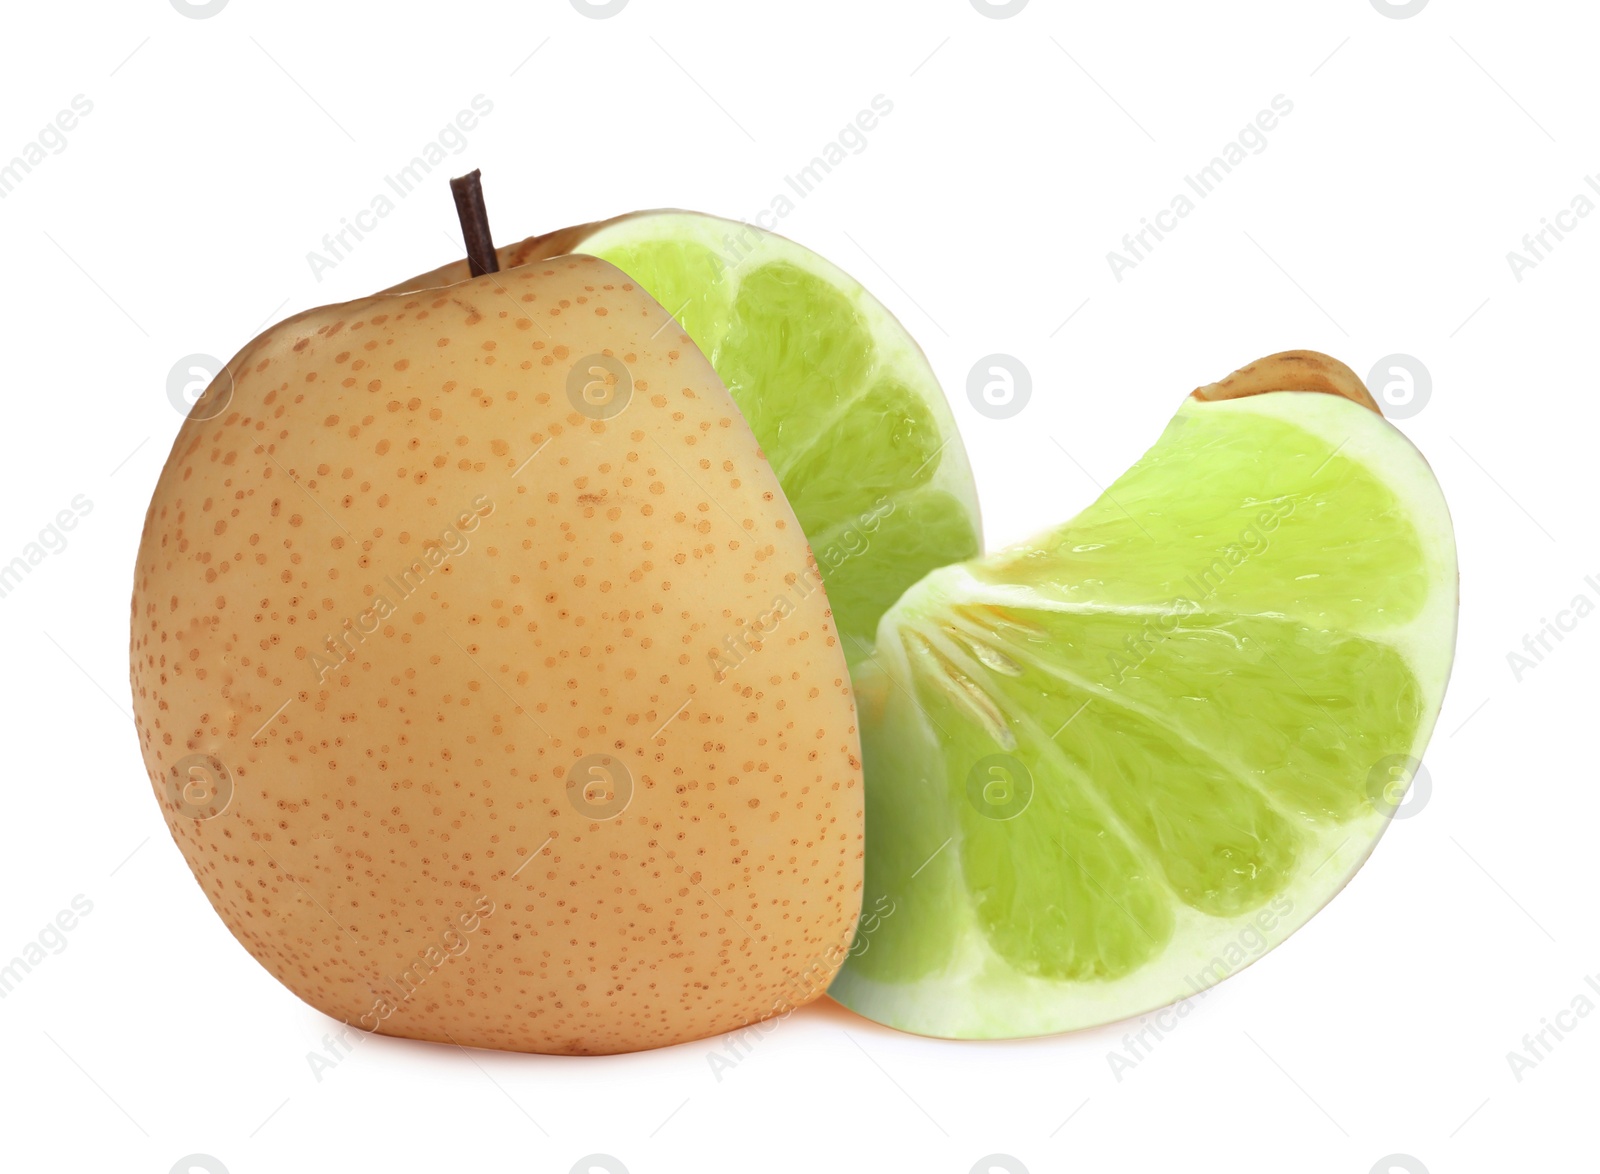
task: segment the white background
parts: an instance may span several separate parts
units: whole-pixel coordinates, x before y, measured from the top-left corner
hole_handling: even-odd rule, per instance
[[[1011,1154],[1014,1168],[1355,1172],[1398,1152],[1432,1173],[1591,1164],[1600,1014],[1586,1020],[1518,1082],[1506,1058],[1600,974],[1595,900],[1595,662],[1600,619],[1588,618],[1518,682],[1506,655],[1581,593],[1600,603],[1595,507],[1597,215],[1516,280],[1505,257],[1599,170],[1592,5],[1435,1],[1407,20],[1382,16],[1368,0],[1139,4],[1033,2],[1008,20],[982,16],[968,0],[775,4],[634,0],[610,20],[583,16],[566,0],[436,4],[236,0],[198,21],[162,1],[8,5],[0,86],[0,161],[19,151],[79,93],[94,109],[0,204],[6,387],[0,562],[9,561],[79,493],[94,503],[69,540],[0,603],[8,787],[0,833],[0,962],[20,951],[80,893],[94,909],[0,1004],[5,1168],[165,1173],[196,1152],[229,1171],[557,1170],[598,1151],[631,1171],[968,1170],[985,1154]],[[1139,455],[1189,389],[1280,348],[1321,348],[1365,374],[1380,357],[1402,351],[1432,373],[1432,399],[1401,424],[1438,471],[1458,525],[1463,603],[1458,660],[1428,762],[1432,798],[1392,830],[1346,892],[1290,942],[1221,987],[1120,1081],[1108,1062],[1127,1025],[1030,1042],[960,1045],[891,1033],[824,1001],[794,1014],[717,1080],[709,1040],[637,1056],[585,1060],[476,1052],[371,1037],[318,1082],[305,1058],[334,1024],[285,992],[237,945],[203,899],[153,803],[129,718],[127,603],[144,507],[180,420],[165,394],[171,365],[195,351],[228,357],[271,319],[375,290],[452,257],[458,235],[444,177],[482,166],[499,239],[660,204],[751,218],[880,92],[894,111],[778,228],[856,273],[921,339],[950,396],[981,487],[991,547],[1068,517]],[[495,104],[466,147],[319,282],[305,258],[480,92]],[[1105,257],[1280,93],[1294,111],[1148,258],[1116,281]],[[994,351],[1015,355],[1032,372],[1033,400],[1012,420],[985,419],[965,398],[968,369]]]

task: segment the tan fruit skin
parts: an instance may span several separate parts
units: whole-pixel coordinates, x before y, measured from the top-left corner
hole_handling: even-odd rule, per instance
[[[844,660],[804,537],[752,435],[701,353],[657,304],[606,262],[568,256],[417,295],[383,295],[305,313],[265,332],[232,361],[233,397],[212,420],[210,392],[180,431],[147,514],[132,599],[132,686],[141,751],[171,832],[222,919],[257,960],[306,1002],[355,1028],[472,1046],[567,1054],[622,1052],[671,1044],[736,1028],[820,995],[850,945],[861,899],[863,810],[856,718]],[[566,382],[577,359],[600,352],[621,357],[635,381],[629,406],[606,422],[575,411]],[[581,756],[613,753],[635,780],[630,805],[610,820],[581,815],[567,772]],[[232,798],[210,819],[179,803],[177,762],[210,754],[232,774]],[[313,659],[346,622],[375,629],[321,675]],[[723,639],[764,618],[770,622],[733,664]],[[778,594],[793,610],[772,620]]]
[[[496,248],[501,271],[537,261],[570,254],[579,249],[582,243],[603,229],[634,219],[657,215],[694,215],[671,209],[658,209],[633,212],[604,220],[567,227],[543,234],[528,237],[518,242]],[[444,265],[391,287],[382,292],[408,292],[457,283],[469,277],[469,266],[464,258]]]

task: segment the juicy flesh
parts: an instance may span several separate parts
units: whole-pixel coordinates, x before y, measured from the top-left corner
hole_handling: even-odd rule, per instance
[[[1012,972],[1053,981],[1121,979],[1164,952],[1186,911],[1227,919],[1262,908],[1316,868],[1327,830],[1373,815],[1368,769],[1378,760],[1410,752],[1430,702],[1403,651],[1384,637],[1416,619],[1431,587],[1423,545],[1404,503],[1369,467],[1341,455],[1329,441],[1272,416],[1193,405],[1180,413],[1158,444],[1096,503],[1070,522],[1029,542],[929,578],[888,615],[879,657],[894,685],[880,704],[901,713],[895,736],[867,734],[868,894],[893,893],[897,910],[879,940],[852,959],[855,972],[881,982],[907,982],[950,963],[971,925]],[[908,876],[946,836],[971,909],[970,921],[928,911]],[[908,737],[938,748],[905,755]]]
[[[653,226],[635,227],[621,241],[603,237],[582,246],[625,270],[674,315],[711,361],[763,447],[814,550],[839,630],[853,660],[870,649],[879,617],[911,585],[933,569],[971,557],[979,548],[975,508],[951,493],[940,463],[960,459],[959,444],[929,406],[942,394],[923,364],[902,361],[912,344],[884,312],[876,323],[861,304],[866,296],[853,282],[826,274],[816,258],[797,245],[763,234],[760,254],[727,265],[711,246],[672,235],[679,218],[665,215]]]

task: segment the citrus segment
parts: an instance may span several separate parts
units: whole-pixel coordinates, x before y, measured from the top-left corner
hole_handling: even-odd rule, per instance
[[[895,913],[862,924],[852,957],[829,992],[857,1011],[894,1026],[933,1035],[995,1037],[1068,1030],[1135,1014],[1202,990],[1282,940],[1337,891],[1371,850],[1393,810],[1385,762],[1419,758],[1441,703],[1455,632],[1455,556],[1448,514],[1430,471],[1410,443],[1374,412],[1337,396],[1284,391],[1216,402],[1187,401],[1153,449],[1077,518],[1024,544],[926,576],[884,615],[874,656],[856,675],[867,779],[867,906],[886,901]]]

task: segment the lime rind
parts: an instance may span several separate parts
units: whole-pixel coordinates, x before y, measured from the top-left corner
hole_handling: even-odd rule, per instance
[[[1317,912],[1353,876],[1387,826],[1389,814],[1364,798],[1372,744],[1336,736],[1308,752],[1343,756],[1344,776],[1326,804],[1273,781],[1261,762],[1225,763],[1238,783],[1228,816],[1248,792],[1264,825],[1230,845],[1230,852],[1262,848],[1258,886],[1213,895],[1202,873],[1216,863],[1197,854],[1201,883],[1188,886],[1162,850],[1172,842],[1129,827],[1138,803],[1118,805],[1090,763],[1072,761],[1040,719],[1059,721],[1070,695],[1100,698],[1109,712],[1130,715],[1114,737],[1079,726],[1061,739],[1088,749],[1114,741],[1126,749],[1133,724],[1155,722],[1180,739],[1195,733],[1179,699],[1163,707],[1155,680],[1141,695],[1137,671],[1120,683],[1083,676],[1040,692],[1011,644],[969,617],[998,614],[1043,616],[1084,632],[1161,613],[1166,581],[1139,582],[1136,559],[1105,602],[1043,573],[1040,546],[1076,534],[1074,522],[1045,539],[929,575],[883,617],[876,656],[855,674],[868,786],[868,906],[887,903],[895,912],[864,927],[854,953],[829,992],[852,1009],[894,1027],[935,1036],[989,1038],[1046,1034],[1125,1018],[1196,994],[1269,951]],[[1456,635],[1456,562],[1448,511],[1432,473],[1408,440],[1373,413],[1334,396],[1276,393],[1220,403],[1187,402],[1174,425],[1279,437],[1294,428],[1298,454],[1346,464],[1347,491],[1365,479],[1383,488],[1397,505],[1385,518],[1346,517],[1341,525],[1387,529],[1397,558],[1426,589],[1385,598],[1382,583],[1372,584],[1366,609],[1328,605],[1367,571],[1358,557],[1351,577],[1330,566],[1330,597],[1273,609],[1270,574],[1207,602],[1223,624],[1235,605],[1238,617],[1369,654],[1386,667],[1369,685],[1379,706],[1411,690],[1394,720],[1358,706],[1341,715],[1355,733],[1378,731],[1382,750],[1420,760],[1442,702]],[[1035,821],[977,819],[960,792],[960,754],[1038,752],[1052,759],[1035,772]],[[1138,512],[1138,465],[1085,514]],[[1166,644],[1174,663],[1205,634],[1184,631]],[[1205,731],[1211,752],[1246,723],[1223,716],[1223,732]],[[1063,841],[1042,849],[1027,840],[1042,828]],[[1374,670],[1344,669],[1347,693]],[[1283,542],[1261,562],[1295,562]],[[1317,519],[1334,541],[1341,521],[1330,513]],[[1309,742],[1328,723],[1301,719]],[[1313,627],[1333,617],[1345,627]]]

